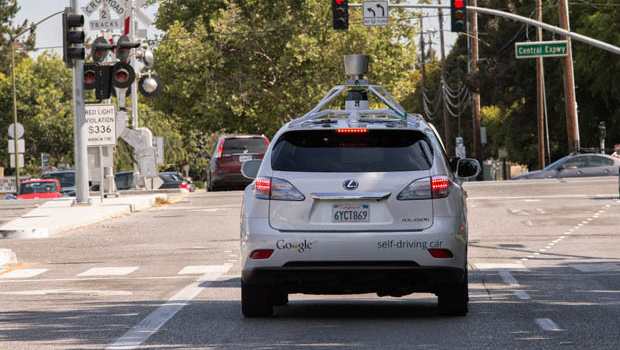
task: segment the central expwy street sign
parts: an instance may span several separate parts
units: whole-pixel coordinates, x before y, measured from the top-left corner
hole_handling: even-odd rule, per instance
[[[550,57],[567,56],[568,54],[568,46],[567,41],[544,41],[540,42],[521,42],[515,43],[515,50],[516,58]]]
[[[388,26],[388,1],[363,1],[363,22],[364,26]]]

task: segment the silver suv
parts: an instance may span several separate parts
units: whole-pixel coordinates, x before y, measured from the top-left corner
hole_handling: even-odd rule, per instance
[[[380,296],[402,296],[416,292],[431,292],[438,296],[441,314],[466,315],[468,307],[466,194],[461,185],[463,179],[478,176],[480,164],[474,159],[449,159],[435,130],[418,115],[409,115],[382,87],[368,84],[358,71],[345,85],[334,87],[316,107],[306,115],[283,126],[274,137],[263,159],[244,162],[242,169],[244,175],[255,180],[245,190],[241,215],[242,311],[246,317],[270,316],[275,305],[285,305],[291,293],[322,294],[375,293]],[[322,109],[344,90],[349,90],[344,110]],[[387,109],[369,109],[368,94],[378,98]]]

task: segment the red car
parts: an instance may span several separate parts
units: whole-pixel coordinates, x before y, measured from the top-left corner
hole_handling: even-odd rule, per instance
[[[233,188],[242,189],[253,181],[241,175],[241,166],[244,161],[255,159],[262,159],[269,145],[269,141],[264,135],[238,135],[236,136],[220,136],[212,156],[207,156],[210,160],[207,168],[206,183],[208,191],[214,191],[223,188]]]
[[[17,197],[19,199],[38,199],[57,198],[62,197],[61,186],[58,180],[54,179],[31,179],[20,183],[20,188],[19,193]]]

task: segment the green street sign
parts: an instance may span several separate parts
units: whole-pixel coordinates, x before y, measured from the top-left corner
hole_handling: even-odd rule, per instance
[[[521,42],[515,43],[515,50],[516,58],[522,58],[549,57],[568,56],[568,46],[567,41],[543,41],[541,42]]]

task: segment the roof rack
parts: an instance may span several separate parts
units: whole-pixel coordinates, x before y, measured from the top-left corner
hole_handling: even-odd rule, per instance
[[[371,85],[367,80],[363,80],[363,76],[367,71],[368,56],[364,55],[345,55],[345,70],[352,77],[343,85],[334,86],[313,109],[303,116],[290,122],[290,126],[295,126],[300,125],[312,120],[322,118],[330,114],[346,115],[348,120],[353,123],[362,121],[383,122],[393,122],[395,120],[372,118],[364,120],[363,115],[371,115],[382,114],[399,119],[402,123],[415,122],[419,122],[420,115],[411,116],[413,120],[409,120],[409,116],[405,109],[388,93],[386,89],[378,85]],[[331,101],[348,88],[357,88],[371,93],[381,100],[387,109],[353,109],[331,110],[321,110]]]

